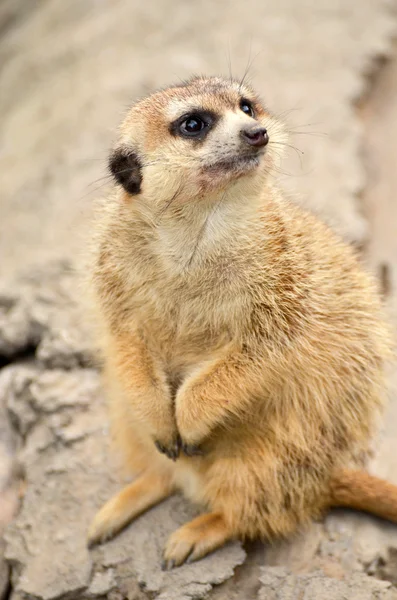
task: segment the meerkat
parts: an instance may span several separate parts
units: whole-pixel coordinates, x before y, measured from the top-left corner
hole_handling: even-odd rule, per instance
[[[360,470],[384,397],[384,364],[390,353],[389,335],[374,282],[362,269],[354,251],[316,217],[284,198],[273,177],[280,153],[287,141],[285,129],[266,109],[254,91],[245,84],[216,77],[195,77],[187,82],[156,92],[133,106],[125,118],[108,164],[116,182],[111,195],[103,204],[96,229],[92,281],[102,329],[102,348],[113,439],[136,478],[98,512],[88,532],[90,545],[111,538],[137,516],[179,490],[205,512],[173,533],[165,545],[163,568],[171,568],[200,558],[234,538],[271,540],[289,535],[333,506],[349,506],[397,521],[397,488]]]

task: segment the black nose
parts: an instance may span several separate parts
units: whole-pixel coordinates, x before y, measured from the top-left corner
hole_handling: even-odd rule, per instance
[[[243,140],[247,143],[253,146],[260,147],[266,146],[269,141],[269,137],[266,128],[256,126],[248,129],[242,129],[240,133]]]

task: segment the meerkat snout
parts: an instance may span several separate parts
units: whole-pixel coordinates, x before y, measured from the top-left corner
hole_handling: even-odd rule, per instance
[[[247,143],[251,146],[258,147],[263,147],[267,145],[269,141],[269,137],[266,128],[259,126],[255,126],[250,128],[243,128],[240,132],[240,136],[243,142]]]

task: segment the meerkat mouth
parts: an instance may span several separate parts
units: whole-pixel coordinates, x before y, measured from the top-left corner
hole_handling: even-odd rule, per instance
[[[259,166],[263,153],[252,155],[238,155],[227,159],[223,159],[212,163],[204,168],[205,170],[214,174],[223,172],[240,174],[251,171]]]

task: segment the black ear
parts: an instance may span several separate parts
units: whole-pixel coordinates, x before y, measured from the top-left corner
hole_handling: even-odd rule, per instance
[[[121,148],[113,151],[109,159],[109,168],[115,179],[129,194],[134,195],[139,194],[141,190],[142,174],[142,165],[137,154],[131,150]]]

